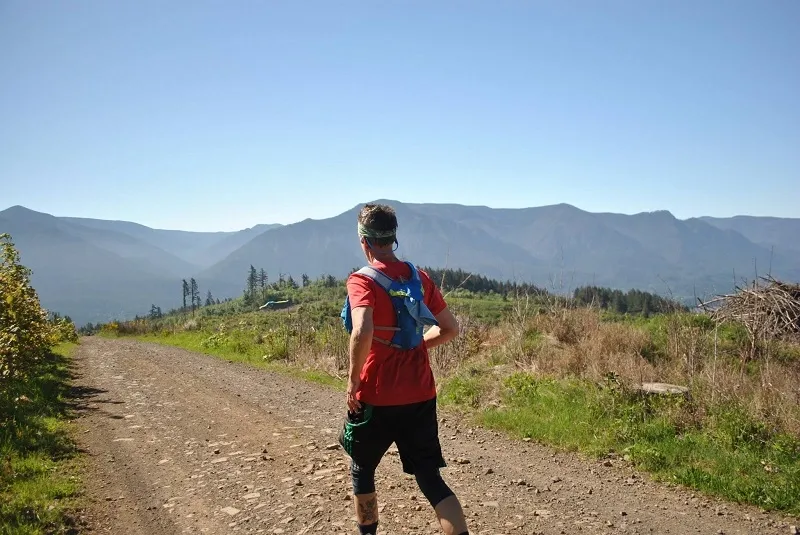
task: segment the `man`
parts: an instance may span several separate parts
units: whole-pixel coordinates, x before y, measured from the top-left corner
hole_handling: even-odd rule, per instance
[[[440,291],[425,272],[416,270],[421,282],[425,304],[438,323],[426,332],[420,345],[412,349],[393,348],[390,341],[398,329],[392,330],[397,321],[391,298],[378,280],[358,272],[349,275],[347,282],[348,299],[352,321],[349,379],[346,396],[348,415],[339,439],[350,456],[356,513],[361,535],[375,535],[378,527],[377,494],[375,488],[375,470],[391,444],[396,443],[404,472],[414,475],[419,488],[433,508],[445,535],[469,535],[464,514],[458,498],[442,479],[439,468],[446,467],[438,435],[435,382],[429,360],[428,349],[450,341],[458,335],[458,323],[446,304]],[[358,214],[358,232],[362,250],[370,266],[393,280],[409,281],[413,274],[411,266],[395,257],[393,247],[396,242],[397,218],[393,209],[385,205],[366,204]]]

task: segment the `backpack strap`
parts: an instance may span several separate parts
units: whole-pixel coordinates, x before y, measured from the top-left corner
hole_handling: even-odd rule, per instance
[[[408,261],[404,262],[409,266],[411,273],[411,279],[412,281],[416,281],[420,280],[419,274],[416,268],[412,262]]]
[[[394,279],[392,279],[380,271],[370,266],[364,266],[356,272],[356,273],[370,277],[372,279],[381,286],[387,293],[389,289]]]
[[[364,266],[355,273],[357,273],[368,277],[372,279],[384,289],[388,294],[391,285],[394,281],[382,272],[370,266]],[[379,330],[400,331],[400,327],[374,325],[373,328]],[[377,337],[373,339],[385,344],[389,345],[395,345]]]

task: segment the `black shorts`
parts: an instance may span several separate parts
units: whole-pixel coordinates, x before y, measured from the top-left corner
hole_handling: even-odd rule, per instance
[[[416,471],[437,470],[446,466],[438,434],[438,423],[436,407],[436,398],[426,401],[407,405],[393,406],[374,406],[363,403],[359,416],[355,421],[347,415],[339,435],[339,443],[355,463],[364,469],[372,470],[376,468],[392,443],[396,443],[404,472],[413,475]]]

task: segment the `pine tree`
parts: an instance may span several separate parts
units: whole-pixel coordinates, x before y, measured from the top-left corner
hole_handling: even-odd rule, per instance
[[[310,284],[310,280],[308,275],[304,273],[302,275],[302,285],[304,288],[306,287]]]
[[[187,306],[187,301],[186,303],[187,296],[191,295],[190,294],[190,290],[189,285],[185,279],[182,280],[183,288],[183,306],[182,311],[186,312]]]
[[[205,304],[206,306],[210,306],[214,304],[214,300],[210,290],[207,293],[206,301]]]
[[[258,282],[258,277],[256,269],[253,265],[250,265],[250,269],[247,280],[247,288],[245,298],[245,302],[252,305],[255,299],[256,289]]]
[[[190,282],[191,288],[192,308],[192,312],[194,315],[195,308],[200,306],[200,300],[197,282],[194,278],[191,278]]]

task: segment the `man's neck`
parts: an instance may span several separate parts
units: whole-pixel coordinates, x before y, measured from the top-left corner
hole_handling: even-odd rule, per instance
[[[398,262],[400,260],[392,253],[388,253],[383,255],[377,255],[373,254],[372,257],[371,263],[378,262],[385,264],[394,262]]]

